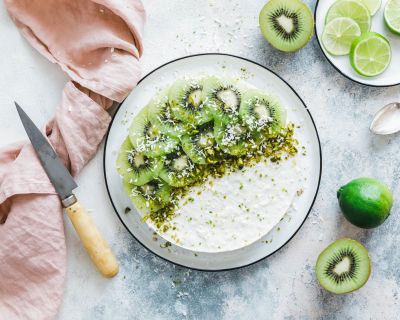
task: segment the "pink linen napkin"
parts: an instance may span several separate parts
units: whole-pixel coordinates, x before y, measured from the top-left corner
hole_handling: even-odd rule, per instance
[[[77,175],[80,170],[94,155],[108,127],[110,116],[105,110],[115,101],[121,102],[137,83],[140,76],[138,60],[142,52],[141,38],[145,17],[144,9],[140,0],[5,0],[10,15],[25,37],[37,50],[67,73],[71,79],[65,86],[55,117],[46,125],[44,132],[73,175]],[[0,224],[0,319],[54,319],[62,299],[66,265],[66,252],[61,205],[29,142],[21,142],[0,150],[0,221],[7,218],[4,224]],[[9,107],[13,108],[12,100]]]

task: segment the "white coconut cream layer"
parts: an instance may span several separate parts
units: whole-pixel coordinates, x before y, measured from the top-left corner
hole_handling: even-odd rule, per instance
[[[300,170],[297,164],[297,156],[279,163],[261,162],[252,167],[238,171],[217,179],[211,178],[201,186],[193,187],[187,196],[180,201],[180,206],[167,232],[161,233],[152,226],[163,238],[177,245],[194,251],[207,252],[218,252],[235,250],[248,245],[258,240],[269,232],[283,217],[291,205],[296,194],[300,187]],[[151,226],[151,220],[147,221]]]

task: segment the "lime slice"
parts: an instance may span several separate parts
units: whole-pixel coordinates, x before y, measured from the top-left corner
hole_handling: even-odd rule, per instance
[[[376,14],[376,13],[379,9],[381,5],[382,1],[383,0],[360,0],[368,9],[370,11],[370,15],[372,16]]]
[[[386,5],[385,7],[384,14],[384,19],[387,26],[393,33],[400,35],[400,0],[389,0]]]
[[[389,65],[391,60],[391,48],[387,39],[378,33],[371,32],[364,34],[354,40],[351,46],[350,55],[350,60],[352,67],[360,74],[369,77],[378,75],[385,71]]]
[[[355,21],[349,18],[344,17],[334,19],[326,25],[322,35],[322,42],[326,50],[333,55],[344,55],[349,54],[351,45],[353,40],[361,35],[360,27],[358,25]]]
[[[332,5],[329,9],[326,18],[326,23],[328,23],[334,19],[340,17],[347,17],[352,19],[357,22],[359,26],[362,33],[369,31],[371,26],[371,18],[370,13],[368,9],[361,1],[357,0],[339,0]]]

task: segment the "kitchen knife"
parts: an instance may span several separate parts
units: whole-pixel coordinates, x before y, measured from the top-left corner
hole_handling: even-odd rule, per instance
[[[61,161],[47,140],[19,105],[15,102],[16,107],[26,132],[41,163],[45,171],[59,196],[64,207],[75,229],[91,259],[101,274],[107,277],[113,277],[118,273],[119,269],[118,263],[109,246],[102,236],[91,218],[80,204],[72,191],[77,187],[77,185],[67,169]]]

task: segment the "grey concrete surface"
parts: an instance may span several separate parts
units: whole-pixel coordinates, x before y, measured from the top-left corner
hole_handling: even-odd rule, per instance
[[[384,104],[400,100],[400,87],[374,88],[356,84],[340,75],[325,59],[314,37],[307,46],[297,53],[283,54],[271,48],[261,35],[258,28],[258,13],[265,0],[242,1],[238,0],[144,0],[148,15],[144,39],[143,74],[172,59],[191,54],[205,52],[224,52],[242,56],[267,66],[288,81],[304,100],[313,115],[321,138],[323,153],[323,173],[320,191],[312,212],[302,228],[287,246],[268,259],[246,268],[228,272],[208,273],[194,271],[172,265],[151,254],[133,239],[115,216],[105,189],[102,170],[102,148],[80,176],[78,195],[90,210],[111,243],[121,263],[121,271],[118,277],[111,280],[102,279],[95,271],[68,221],[66,227],[68,254],[68,270],[64,300],[59,313],[59,319],[71,320],[80,319],[253,319],[395,319],[399,317],[400,254],[399,189],[400,170],[399,165],[400,136],[378,137],[371,134],[368,127],[374,113]],[[57,67],[51,64],[28,45],[15,28],[1,3],[0,12],[0,101],[2,112],[0,119],[1,145],[25,137],[11,102],[15,99],[24,106],[35,121],[42,125],[51,117],[60,98],[61,91],[67,79]],[[372,275],[365,287],[356,292],[341,296],[329,294],[320,288],[315,279],[314,265],[319,252],[332,241],[341,237],[350,237],[363,242],[370,252],[372,263]],[[371,176],[382,180],[390,186],[394,194],[395,201],[391,216],[380,228],[367,231],[351,226],[340,213],[336,198],[336,189],[349,180],[360,176]],[[315,1],[306,1],[313,10]]]

